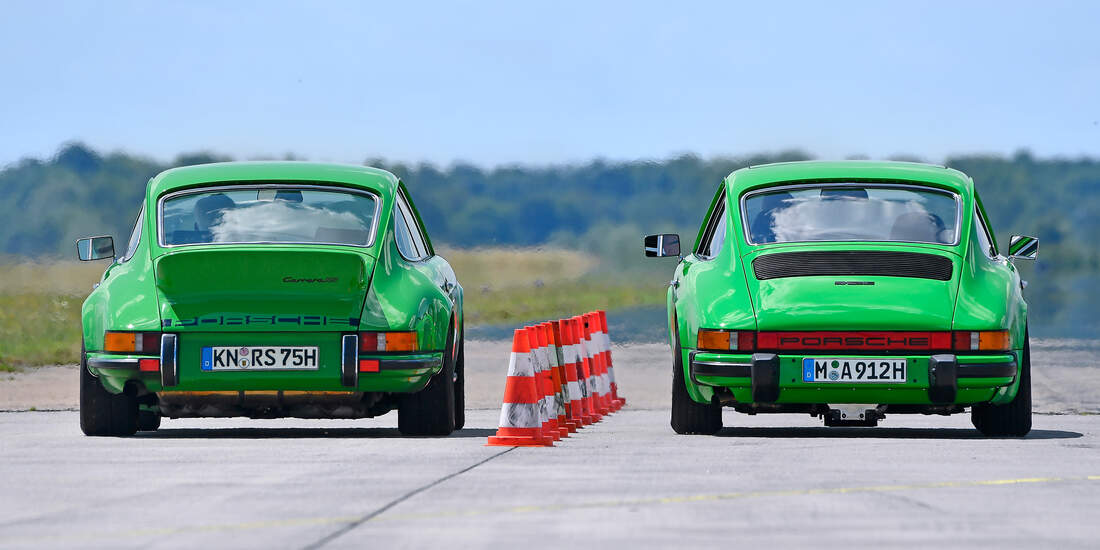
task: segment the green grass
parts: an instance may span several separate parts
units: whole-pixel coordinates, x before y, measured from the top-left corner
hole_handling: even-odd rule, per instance
[[[481,290],[465,287],[465,313],[467,325],[492,324],[535,319],[549,319],[575,315],[599,309],[607,310],[634,306],[663,304],[665,299],[665,286],[661,284],[593,279],[526,287],[511,287],[499,290]]]
[[[77,362],[80,348],[80,308],[84,297],[77,295],[38,293],[24,293],[16,294],[0,293],[0,371],[10,371],[27,366]]]

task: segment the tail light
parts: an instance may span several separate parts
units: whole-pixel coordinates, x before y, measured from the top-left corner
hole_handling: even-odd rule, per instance
[[[159,354],[160,350],[161,333],[157,332],[106,331],[104,339],[104,351],[114,353]]]
[[[413,331],[390,331],[388,332],[359,332],[360,352],[418,351],[418,342],[417,333]]]
[[[697,339],[697,348],[701,351],[739,351],[750,352],[755,350],[756,344],[756,333],[752,331],[738,331],[707,329],[699,329]]]
[[[1012,347],[1011,337],[1009,331],[1005,330],[997,330],[993,331],[954,331],[953,336],[953,349],[956,351],[1009,351]]]

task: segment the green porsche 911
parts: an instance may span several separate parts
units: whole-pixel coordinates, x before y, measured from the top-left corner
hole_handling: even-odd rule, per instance
[[[417,435],[447,435],[464,424],[462,290],[449,263],[436,255],[404,185],[389,172],[365,167],[293,162],[246,162],[202,165],[168,170],[150,180],[125,252],[116,257],[112,237],[94,237],[77,241],[80,260],[115,258],[82,308],[83,344],[80,373],[80,423],[87,435],[127,435],[159,427],[161,417],[223,416],[329,418],[372,417],[398,408],[400,432]]]
[[[1006,250],[998,247],[973,181],[960,171],[910,162],[787,162],[746,168],[731,173],[717,189],[692,251],[680,259],[666,296],[674,361],[671,424],[676,433],[712,434],[722,427],[721,407],[729,406],[742,413],[806,413],[823,418],[826,425],[874,425],[887,413],[954,414],[970,408],[973,425],[985,435],[1024,436],[1031,428],[1030,362],[1024,284],[1011,260],[1036,258],[1038,239],[1013,235]],[[646,236],[646,256],[681,256],[677,234]]]

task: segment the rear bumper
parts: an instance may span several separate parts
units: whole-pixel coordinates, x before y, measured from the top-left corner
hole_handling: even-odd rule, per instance
[[[1018,370],[1017,354],[1013,353],[990,355],[891,355],[890,359],[905,359],[907,363],[907,381],[895,383],[869,383],[803,382],[802,377],[802,360],[813,355],[780,355],[772,353],[732,354],[689,351],[688,358],[690,379],[695,385],[729,389],[735,401],[745,403],[869,403],[894,404],[970,404],[990,401],[996,392],[1014,383]]]
[[[119,394],[130,381],[138,382],[151,392],[173,391],[180,392],[246,391],[356,392],[407,393],[420,391],[442,367],[442,352],[427,352],[378,356],[361,355],[358,359],[372,362],[369,370],[358,372],[352,386],[343,383],[340,363],[335,356],[329,360],[324,359],[316,371],[229,371],[209,372],[199,369],[197,360],[184,354],[179,366],[178,379],[175,384],[164,385],[160,371],[143,371],[139,369],[139,359],[159,359],[153,356],[120,355],[89,352],[87,360],[89,372],[99,378],[108,391]],[[322,347],[322,358],[326,355]]]

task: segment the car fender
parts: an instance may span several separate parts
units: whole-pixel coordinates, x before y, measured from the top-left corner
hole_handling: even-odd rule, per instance
[[[104,332],[108,330],[157,331],[162,330],[154,279],[150,265],[148,245],[149,239],[149,223],[144,223],[142,239],[133,256],[126,261],[113,263],[107,268],[99,285],[92,291],[84,302],[81,309],[82,329],[86,350],[98,351],[103,349]]]
[[[418,332],[418,340],[422,349],[435,351],[445,349],[447,332],[455,304],[447,293],[434,284],[427,272],[432,268],[426,264],[432,259],[417,262],[405,260],[398,250],[392,229],[387,229],[366,298],[360,326],[364,330],[412,330]]]

